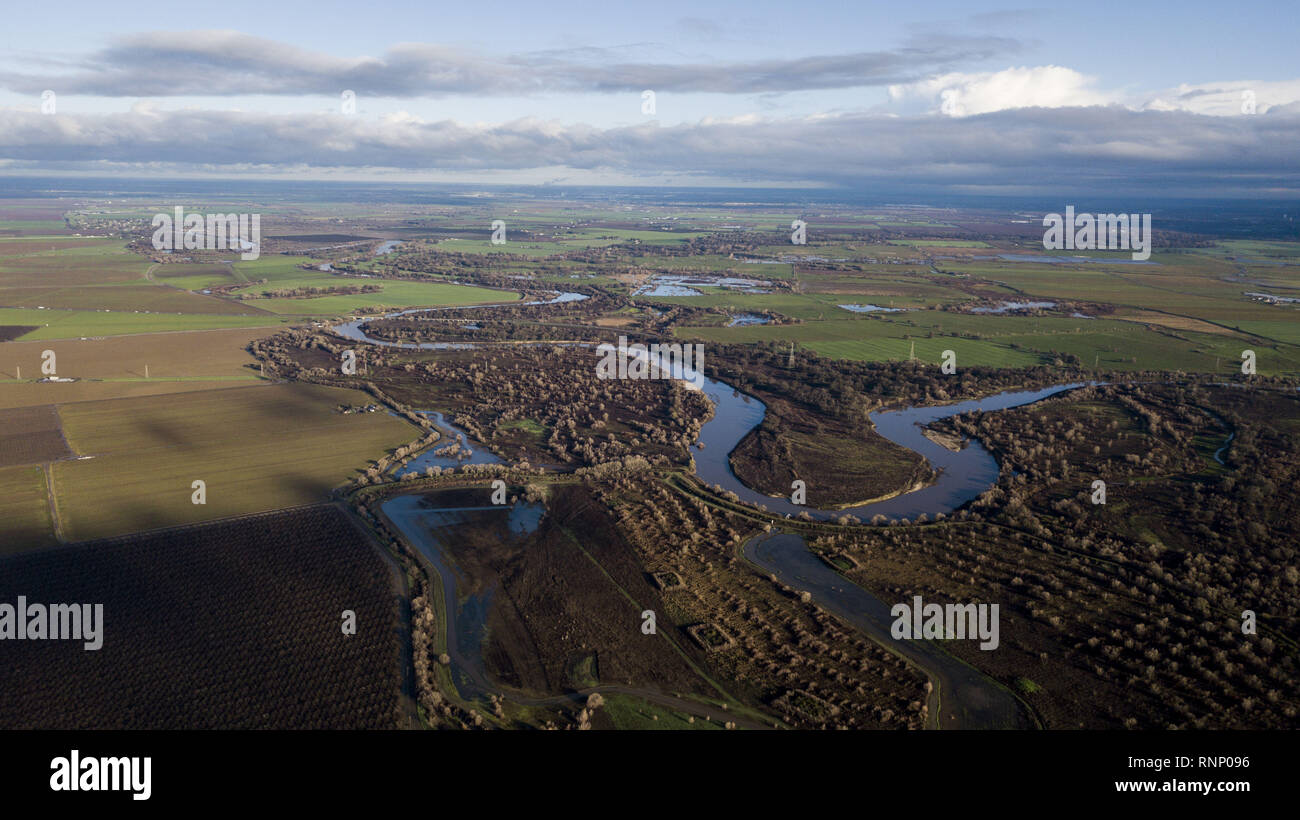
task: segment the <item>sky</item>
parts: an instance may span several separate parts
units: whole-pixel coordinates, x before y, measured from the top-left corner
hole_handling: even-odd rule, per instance
[[[1300,188],[1300,62],[1295,59],[1300,6],[1273,2],[1098,2],[1033,7],[974,2],[656,2],[652,3],[226,2],[188,14],[183,4],[162,15],[155,6],[73,1],[14,11],[0,36],[0,174],[105,174],[561,184],[787,186],[1014,195],[1063,191],[1255,198],[1294,198]]]

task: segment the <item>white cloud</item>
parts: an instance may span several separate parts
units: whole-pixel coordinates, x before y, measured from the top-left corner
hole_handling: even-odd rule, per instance
[[[1031,107],[1049,108],[1120,105],[1130,109],[1168,112],[1181,111],[1213,116],[1235,116],[1251,112],[1242,104],[1254,100],[1254,113],[1262,114],[1275,107],[1300,102],[1300,79],[1283,81],[1227,81],[1183,85],[1155,92],[1099,88],[1097,79],[1066,67],[1048,66],[1016,67],[988,73],[947,73],[912,83],[891,85],[888,89],[890,99],[895,107],[961,117]]]
[[[1015,67],[988,73],[949,73],[914,83],[890,86],[890,99],[898,101],[920,100],[930,105],[931,110],[951,116],[967,116],[1019,108],[1108,105],[1119,100],[1117,95],[1097,90],[1095,86],[1096,79],[1069,68],[1050,65],[1030,67]]]
[[[1207,83],[1193,85],[1185,84],[1160,92],[1142,104],[1144,109],[1166,111],[1179,110],[1215,116],[1232,116],[1250,113],[1246,104],[1253,102],[1254,113],[1263,114],[1276,107],[1300,102],[1300,79],[1282,81],[1230,81]]]

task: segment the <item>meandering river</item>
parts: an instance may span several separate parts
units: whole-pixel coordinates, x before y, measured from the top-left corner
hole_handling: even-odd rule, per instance
[[[878,434],[921,455],[938,471],[938,479],[928,486],[887,499],[836,510],[818,509],[767,496],[744,485],[731,470],[729,455],[735,447],[764,417],[766,405],[720,381],[704,378],[701,388],[715,406],[714,416],[703,425],[694,453],[695,473],[705,483],[734,493],[743,501],[791,516],[806,512],[818,520],[831,520],[847,514],[866,520],[878,514],[893,518],[913,518],[952,512],[990,488],[998,478],[998,463],[982,445],[973,441],[957,453],[925,438],[922,427],[940,419],[969,412],[1003,410],[1028,404],[1085,385],[1074,383],[1033,390],[1012,390],[984,398],[943,405],[874,412],[869,417]],[[784,583],[813,595],[820,605],[924,669],[937,686],[931,697],[932,724],[944,728],[1031,728],[1034,722],[1010,691],[927,640],[897,641],[889,635],[890,606],[836,572],[808,549],[800,535],[775,533],[752,538],[742,549],[746,559],[777,575]],[[478,694],[491,687],[475,649],[491,596],[458,600],[455,569],[435,546],[434,530],[449,523],[445,516],[469,511],[423,509],[417,496],[399,496],[383,504],[384,513],[433,561],[443,579],[445,600],[460,611],[456,633],[448,643],[463,691]],[[367,318],[336,325],[332,330],[345,338],[374,345],[412,349],[445,349],[450,343],[395,343],[369,337],[362,329]],[[561,303],[587,298],[581,293],[558,293],[553,299],[474,306],[480,308]],[[387,314],[384,318],[450,308],[415,308]],[[697,381],[696,374],[688,368],[680,374],[684,381]],[[482,445],[461,439],[483,453]]]
[[[810,593],[818,604],[881,644],[914,663],[927,673],[935,685],[929,700],[931,727],[945,729],[1006,728],[1022,729],[1034,728],[1035,723],[1011,692],[977,670],[945,652],[938,642],[926,640],[895,640],[889,632],[894,619],[890,612],[891,606],[845,578],[808,550],[802,536],[788,533],[772,533],[754,537],[743,546],[745,558],[777,576],[784,584]]]

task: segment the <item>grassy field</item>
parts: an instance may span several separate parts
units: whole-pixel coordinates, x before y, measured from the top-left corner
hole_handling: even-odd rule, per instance
[[[731,291],[716,291],[695,296],[653,297],[633,297],[637,303],[672,304],[702,307],[734,308],[743,311],[748,311],[769,309],[791,317],[807,320],[832,319],[847,313],[836,305],[841,302],[849,303],[856,300],[841,298],[841,295],[808,295],[785,292],[766,294],[748,294]]]
[[[314,263],[314,260],[298,256],[288,257],[277,255],[268,255],[255,260],[233,262],[231,266],[233,275],[246,281],[266,279],[268,284],[277,286],[280,280],[307,275],[308,271],[303,270],[300,266],[306,263]]]
[[[1220,257],[1234,257],[1240,260],[1263,259],[1289,262],[1291,264],[1300,264],[1300,243],[1269,240],[1225,240],[1219,242],[1216,247],[1197,249],[1197,253]]]
[[[56,237],[13,237],[0,239],[0,323],[37,326],[28,339],[58,338],[275,323],[278,319],[260,308],[190,291],[187,286],[204,286],[215,281],[240,282],[225,265],[155,265],[139,255],[126,251],[122,240]],[[153,278],[152,269],[164,274]]]
[[[175,314],[231,314],[254,315],[264,312],[253,304],[235,302],[174,287],[166,287],[154,284],[126,284],[68,288],[18,287],[0,289],[0,299],[6,307],[25,308],[42,307],[54,309],[97,310]]]
[[[951,240],[888,240],[892,244],[903,245],[913,247],[939,247],[968,248],[986,248],[990,247],[986,242],[975,240],[966,240],[955,239]]]
[[[51,522],[44,470],[39,466],[28,465],[0,468],[0,521],[4,522],[4,533],[0,540],[0,556],[36,547],[48,546],[55,543]]]
[[[1292,311],[1290,320],[1250,321],[1246,321],[1235,323],[1244,331],[1278,341],[1300,346],[1300,313]]]
[[[34,236],[40,236],[44,237],[48,234],[68,231],[65,224],[61,218],[51,218],[47,219],[8,219],[0,220],[0,231],[7,235]]]
[[[84,403],[60,407],[65,433],[75,451],[92,459],[60,462],[54,466],[55,486],[65,532],[71,541],[188,523],[318,501],[372,460],[416,437],[414,427],[388,414],[338,414],[335,405],[367,403],[370,397],[355,391],[296,384],[274,385]],[[206,481],[206,505],[191,503],[191,483],[196,480]]]
[[[694,729],[707,730],[711,729],[718,730],[724,729],[721,725],[699,718],[691,722],[690,716],[642,698],[618,693],[603,696],[605,702],[601,709],[618,730],[685,730]]]
[[[1231,269],[1208,258],[1173,254],[1153,254],[1152,261],[1160,261],[1160,267],[1120,266],[1086,263],[1063,265],[964,263],[945,263],[945,267],[1003,283],[1018,290],[1021,296],[1101,302],[1136,308],[1155,309],[1232,325],[1242,321],[1278,319],[1286,309],[1254,302],[1242,292],[1260,289],[1239,282],[1223,281]]]
[[[191,290],[199,290],[215,286],[244,283],[248,281],[246,277],[230,264],[223,263],[183,264],[158,265],[151,273],[153,279],[176,288]]]
[[[0,257],[0,287],[76,287],[142,280],[150,263],[143,257],[124,251],[120,242],[115,246],[76,247],[58,251]]]
[[[256,293],[272,288],[324,287],[365,284],[379,285],[383,291],[374,293],[331,295],[309,298],[276,298],[252,300],[244,303],[277,314],[318,315],[331,316],[350,312],[361,308],[453,306],[512,301],[518,300],[518,294],[471,286],[394,280],[374,280],[346,279],[324,273],[314,275],[299,271],[303,275],[278,279],[273,285],[252,286],[242,291]]]
[[[9,257],[18,257],[56,252],[65,254],[74,249],[95,248],[109,248],[120,251],[122,244],[116,240],[84,237],[64,236],[22,236],[20,237],[0,237],[0,258]]]
[[[959,339],[871,339],[867,340],[818,341],[804,343],[807,348],[825,357],[858,361],[901,361],[912,357],[921,362],[938,365],[945,350],[955,351],[957,367],[968,366],[1016,367],[1042,364],[1042,357],[1029,353],[1012,350],[994,343]]]
[[[867,265],[860,271],[800,272],[795,293],[743,294],[708,288],[699,296],[657,298],[639,297],[638,301],[753,311],[769,309],[804,321],[798,325],[722,327],[707,319],[698,320],[703,327],[678,328],[677,335],[728,343],[793,342],[825,356],[851,360],[899,360],[914,354],[921,361],[935,361],[943,349],[956,350],[959,365],[1022,366],[1078,357],[1079,363],[1114,370],[1154,369],[1230,373],[1239,367],[1242,350],[1256,350],[1262,375],[1300,372],[1300,334],[1297,308],[1254,302],[1242,292],[1257,287],[1234,279],[1234,268],[1215,258],[1187,253],[1154,253],[1152,266],[1095,263],[1059,264],[1008,262],[990,257],[971,262],[943,262],[944,269],[963,271],[965,276],[938,275],[901,265]],[[838,304],[870,303],[890,307],[912,308],[957,305],[973,301],[1080,301],[1088,315],[1097,312],[1086,304],[1115,305],[1108,319],[1065,315],[1016,316],[919,310],[861,318],[846,313]],[[814,245],[814,249],[835,259],[837,252]]]
[[[81,381],[70,383],[0,382],[0,409],[56,404],[62,405],[130,398],[160,397],[170,394],[206,391],[245,387],[254,383],[242,378],[221,380],[201,379],[181,380]]]
[[[811,321],[799,325],[690,328],[678,329],[678,336],[732,343],[764,341],[793,342],[825,356],[853,360],[897,360],[909,358],[914,341],[916,359],[937,363],[943,349],[956,351],[958,365],[1011,367],[1052,362],[1064,354],[1076,355],[1082,364],[1117,370],[1159,369],[1230,373],[1239,366],[1242,349],[1256,349],[1260,374],[1286,373],[1300,371],[1300,349],[1293,345],[1260,345],[1244,337],[1229,333],[1206,333],[1184,330],[1166,332],[1133,322],[1057,317],[980,316],[939,311],[917,311],[874,319]]]
[[[21,340],[73,339],[88,337],[228,328],[272,327],[289,322],[289,318],[266,313],[252,315],[154,314],[150,313],[26,309],[0,309],[0,325],[14,325],[33,326],[37,328],[23,336]]]
[[[579,248],[579,245],[569,245],[553,242],[513,241],[509,239],[509,231],[507,231],[508,242],[500,245],[491,244],[490,238],[478,240],[455,238],[444,239],[438,243],[438,250],[454,253],[495,254],[512,254],[538,258],[555,255]]]

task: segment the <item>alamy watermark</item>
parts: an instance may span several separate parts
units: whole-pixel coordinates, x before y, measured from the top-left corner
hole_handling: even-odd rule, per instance
[[[15,604],[0,602],[0,640],[66,640],[83,641],[83,648],[88,651],[97,651],[103,646],[103,604],[52,604],[28,603],[26,596],[18,596]]]
[[[1047,250],[1132,250],[1132,260],[1145,261],[1150,258],[1152,237],[1151,214],[1099,214],[1095,216],[1089,213],[1076,214],[1073,206],[1066,206],[1065,214],[1049,213],[1043,219],[1044,232],[1043,247]]]
[[[999,643],[999,606],[995,604],[925,604],[920,596],[914,596],[912,604],[900,603],[891,607],[891,615],[896,619],[891,627],[891,635],[895,640],[968,639],[980,639],[979,649],[988,651],[996,649]]]
[[[601,356],[596,372],[599,379],[677,379],[685,382],[697,389],[702,388],[704,379],[703,370],[704,349],[702,344],[654,344],[646,345],[638,343],[628,345],[626,336],[619,336],[618,347],[606,342],[598,346],[597,351]]]
[[[240,258],[245,261],[257,260],[260,255],[260,214],[185,214],[182,206],[175,206],[174,214],[158,213],[153,217],[152,224],[155,229],[152,240],[154,249],[161,251],[192,250],[224,250],[241,251]]]
[[[53,758],[50,763],[51,775],[49,783],[51,791],[119,791],[132,793],[132,800],[143,801],[151,798],[151,757],[81,757],[79,750],[73,749],[67,757],[60,756]]]

